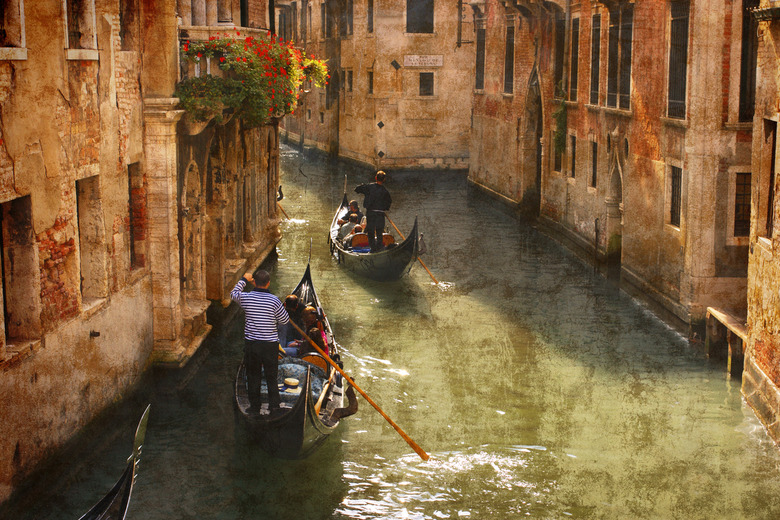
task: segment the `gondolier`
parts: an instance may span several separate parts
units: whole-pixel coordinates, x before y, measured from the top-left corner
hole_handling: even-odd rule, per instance
[[[252,274],[248,272],[237,283],[231,292],[231,298],[245,310],[245,337],[244,360],[246,367],[250,412],[259,413],[261,405],[260,399],[261,391],[261,370],[264,374],[268,391],[269,413],[274,414],[280,409],[280,397],[277,384],[279,339],[277,328],[289,322],[289,317],[279,298],[269,292],[270,276],[267,271],[259,269]],[[253,282],[256,286],[252,291],[243,292],[247,282]]]
[[[374,183],[360,185],[355,188],[355,192],[360,193],[364,195],[364,207],[366,210],[366,224],[365,231],[368,236],[369,244],[371,252],[376,252],[383,249],[383,235],[385,224],[385,211],[389,210],[392,202],[391,197],[387,189],[383,185],[386,178],[386,173],[380,170],[376,174]]]

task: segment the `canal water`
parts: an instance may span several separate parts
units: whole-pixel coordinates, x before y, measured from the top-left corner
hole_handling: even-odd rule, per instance
[[[346,175],[349,187],[371,180],[372,172],[283,148],[283,207],[292,219],[285,221],[277,258],[268,262],[274,292],[282,297],[299,282],[311,250],[312,277],[343,353],[344,366],[360,386],[432,457],[425,463],[363,398],[358,414],[343,421],[338,431],[307,460],[276,460],[254,447],[233,411],[233,378],[242,353],[242,320],[214,330],[203,349],[183,371],[149,374],[141,388],[88,427],[28,488],[0,511],[1,519],[76,519],[111,486],[130,451],[134,427],[147,401],[152,405],[145,447],[127,519],[358,519],[661,518],[780,518],[780,454],[740,396],[740,381],[728,378],[724,364],[711,361],[683,338],[556,243],[469,188],[463,173],[390,172],[387,185],[393,197],[392,220],[406,233],[417,215],[427,248],[423,260],[441,283],[436,286],[420,264],[398,283],[372,282],[346,272],[330,259],[325,233],[341,199]]]

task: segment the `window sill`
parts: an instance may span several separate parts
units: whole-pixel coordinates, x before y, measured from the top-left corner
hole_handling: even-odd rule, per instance
[[[565,100],[564,103],[565,106],[575,108],[579,106],[579,103],[575,100]]]
[[[766,237],[759,236],[758,238],[757,236],[757,242],[759,246],[767,252],[770,253],[772,252],[772,242],[770,238]]]
[[[502,92],[502,97],[506,99],[513,99],[514,97],[514,93],[510,93]]]
[[[740,131],[751,131],[753,128],[753,122],[730,122],[724,124],[723,128],[727,130]]]
[[[22,61],[27,60],[27,48],[3,47],[5,48],[0,48],[0,60],[11,61],[11,60]]]
[[[601,108],[605,113],[617,116],[628,118],[632,118],[634,113],[630,110],[622,109],[614,107],[605,107],[607,106]]]
[[[99,57],[99,52],[95,49],[66,49],[66,59],[74,61],[98,61]]]
[[[419,32],[406,32],[402,33],[406,36],[419,36],[428,38],[432,38],[437,36],[436,32],[427,33]]]
[[[596,112],[600,111],[601,107],[599,105],[595,105],[587,103],[586,102],[585,106],[587,110],[591,111]]]
[[[667,232],[674,235],[674,236],[679,237],[681,233],[681,227],[673,225],[667,222],[664,226],[666,232]]]
[[[566,175],[566,180],[568,184],[572,185],[576,185],[576,177],[572,176],[569,174]]]
[[[743,247],[749,245],[749,236],[742,236],[736,237],[732,236],[726,240],[726,245],[734,247]]]
[[[31,356],[41,348],[42,344],[41,340],[15,340],[15,342],[6,345],[6,357],[2,360],[0,360],[0,371],[4,372],[12,368]]]
[[[415,100],[429,100],[434,101],[439,99],[440,98],[436,95],[418,95],[414,96],[410,96],[406,99]]]
[[[672,126],[680,128],[688,128],[688,121],[685,119],[678,119],[666,117],[661,117],[660,119],[663,124],[667,126]]]
[[[587,192],[594,195],[597,195],[598,191],[596,187],[594,186],[588,186],[587,188]]]
[[[473,89],[473,94],[476,95],[485,95],[485,90],[483,89]]]

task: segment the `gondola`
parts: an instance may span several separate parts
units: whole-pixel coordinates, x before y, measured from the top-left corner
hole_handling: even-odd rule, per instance
[[[79,520],[124,520],[126,515],[133,487],[137,474],[140,456],[144,440],[150,407],[147,406],[138,424],[134,440],[132,453],[128,459],[123,474],[106,496],[105,496],[86,513]]]
[[[261,388],[262,407],[258,413],[250,413],[245,363],[243,359],[238,370],[235,385],[235,401],[237,409],[250,431],[264,450],[277,458],[290,459],[304,458],[314,451],[338,426],[342,418],[354,414],[357,410],[357,402],[353,388],[347,388],[341,375],[329,365],[322,355],[312,352],[299,357],[283,356],[279,361],[278,383],[280,387],[281,409],[279,414],[271,415],[267,407],[268,395],[264,379]],[[310,268],[308,264],[304,274],[298,285],[291,294],[296,294],[300,301],[321,310],[320,302],[312,283]],[[330,358],[342,368],[338,346],[335,341],[327,317],[323,317],[324,329],[330,349]],[[300,390],[288,387],[285,382],[297,379]],[[344,407],[345,395],[349,406]]]
[[[367,235],[362,236],[366,239],[360,244],[365,244],[363,248],[358,247],[347,249],[337,237],[339,228],[338,220],[346,218],[349,206],[347,194],[345,193],[341,204],[336,212],[331,225],[328,239],[330,246],[331,252],[338,262],[351,271],[375,280],[384,281],[395,280],[409,272],[419,253],[418,223],[416,217],[411,231],[401,243],[396,244],[391,235],[385,235],[385,243],[387,247],[380,251],[372,253],[368,250],[367,241]]]

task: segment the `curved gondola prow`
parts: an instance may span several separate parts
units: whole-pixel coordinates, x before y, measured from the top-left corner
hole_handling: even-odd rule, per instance
[[[145,437],[150,408],[148,404],[137,426],[133,444],[133,450],[127,461],[123,474],[108,493],[86,513],[79,520],[124,520],[126,515],[140,460],[141,452]]]

